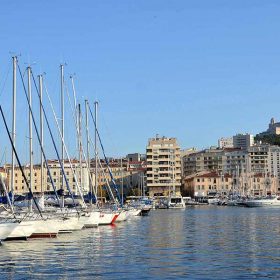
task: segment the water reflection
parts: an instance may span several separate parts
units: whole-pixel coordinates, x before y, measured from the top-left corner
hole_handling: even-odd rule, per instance
[[[172,279],[229,279],[263,277],[280,278],[280,269],[278,265],[280,258],[280,239],[279,235],[280,227],[279,209],[256,209],[220,207],[197,207],[184,210],[161,210],[153,211],[149,217],[137,217],[125,223],[85,230],[71,234],[61,235],[55,239],[23,241],[6,243],[1,247],[0,261],[1,279],[68,279],[72,278],[79,279]]]

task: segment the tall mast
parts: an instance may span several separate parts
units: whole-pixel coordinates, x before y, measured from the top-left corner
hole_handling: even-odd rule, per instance
[[[27,67],[28,81],[28,98],[30,106],[29,109],[29,161],[30,159],[29,168],[30,175],[29,178],[29,185],[31,190],[32,190],[33,182],[33,152],[32,133],[32,118],[31,114],[32,106],[32,102],[31,83],[31,67],[29,66]]]
[[[79,123],[78,121],[79,126],[79,130],[77,131],[79,131],[78,135],[79,143],[79,154],[80,170],[80,182],[81,190],[85,189],[84,188],[83,186],[82,175],[83,170],[82,163],[82,138],[81,140],[82,135],[81,132],[82,134],[81,127],[81,106],[82,105],[78,104],[78,117]]]
[[[61,83],[61,128],[62,136],[61,151],[61,155],[62,169],[64,169],[64,147],[63,143],[64,139],[64,65],[62,64],[60,65]],[[63,178],[63,174],[61,174],[61,188],[63,191],[64,182]]]
[[[75,120],[75,124],[76,128],[79,126],[78,125],[78,121],[77,106],[77,102],[76,93],[74,81],[74,77],[71,75],[70,77],[71,81],[73,94],[74,104]],[[78,134],[78,130],[77,128],[76,130],[77,134],[77,150],[79,150],[79,143]]]
[[[17,61],[17,57],[15,56],[11,59],[13,59],[13,106],[12,111],[13,109],[12,128],[12,142],[15,147],[16,133],[16,75]],[[11,181],[10,190],[12,194],[12,204],[14,200],[14,180],[15,174],[14,176],[15,162],[15,154],[13,148],[12,151],[12,160],[11,177]]]
[[[87,145],[86,147],[87,151],[87,159],[88,165],[90,168],[90,150],[89,146],[90,142],[89,135],[89,127],[88,110],[88,100],[85,100],[85,104],[86,120],[86,129]],[[91,183],[90,176],[90,174],[88,174],[89,180],[89,191],[91,194],[90,200],[90,204],[92,204],[92,194],[93,192],[92,187],[93,187]]]
[[[121,158],[121,206],[123,206],[123,202],[124,200],[123,197],[124,199],[123,192],[123,167],[122,156]]]
[[[97,145],[98,141],[97,137],[97,120],[98,122],[97,116],[98,106],[98,102],[96,101],[94,102],[95,108],[95,192],[97,195],[98,198],[98,149]]]
[[[39,85],[40,101],[40,136],[41,144],[42,148],[44,147],[43,130],[43,116],[42,105],[43,99],[42,101],[43,95],[43,76],[41,75],[38,76],[39,81]],[[41,165],[41,183],[40,181],[41,188],[41,193],[43,193],[44,189],[43,190],[44,178],[44,171],[43,173],[44,165],[44,161],[42,149],[41,149],[41,159],[40,157]]]

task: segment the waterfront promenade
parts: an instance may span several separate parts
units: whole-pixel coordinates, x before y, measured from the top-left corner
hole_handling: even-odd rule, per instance
[[[69,235],[61,235],[57,238],[43,240],[39,239],[26,242],[6,242],[1,246],[0,263],[0,279],[237,279],[268,278],[279,279],[280,275],[279,261],[280,253],[279,247],[280,241],[279,231],[280,223],[279,208],[252,208],[201,206],[187,208],[183,210],[152,210],[149,217],[140,217],[112,226],[85,230]]]

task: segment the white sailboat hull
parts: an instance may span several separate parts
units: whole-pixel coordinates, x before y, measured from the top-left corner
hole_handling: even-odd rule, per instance
[[[129,211],[121,211],[116,220],[116,222],[122,222],[127,220],[130,214],[129,215]]]
[[[24,238],[25,239],[29,237],[35,232],[35,228],[34,223],[33,221],[21,221],[10,234],[7,238],[10,239],[20,239]]]
[[[118,216],[118,214],[112,212],[112,213],[101,212],[100,215],[99,225],[109,225],[113,223],[114,223]]]
[[[131,209],[129,210],[130,216],[130,217],[135,216],[140,216],[141,210],[142,209]]]
[[[57,236],[59,227],[59,223],[57,220],[53,219],[48,219],[46,220],[35,220],[33,221],[35,229],[33,233],[30,237],[31,238],[52,238]]]
[[[0,241],[5,240],[12,232],[18,225],[18,223],[1,223],[0,226]]]
[[[80,217],[81,222],[83,223],[85,228],[89,228],[96,227],[99,225],[100,217],[100,212],[95,211],[95,212],[86,213],[86,215]]]

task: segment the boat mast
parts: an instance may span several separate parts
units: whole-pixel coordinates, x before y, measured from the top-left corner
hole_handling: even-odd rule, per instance
[[[29,184],[30,188],[32,191],[33,181],[33,151],[32,132],[32,118],[31,114],[32,106],[32,102],[31,83],[31,68],[29,65],[27,68],[28,90],[28,101],[30,105],[29,110],[29,162]],[[31,205],[30,203],[30,207],[32,207]]]
[[[123,192],[123,167],[122,156],[121,159],[121,206],[123,206],[124,199]]]
[[[82,166],[82,138],[81,140],[82,135],[81,132],[82,134],[81,127],[81,106],[82,105],[78,104],[78,120],[79,120],[78,124],[79,130],[78,129],[79,150],[79,154],[80,170],[80,186],[82,191],[84,190],[82,178],[83,167]]]
[[[44,171],[43,173],[44,165],[44,159],[42,150],[44,146],[43,132],[43,113],[42,109],[43,87],[43,77],[42,75],[38,75],[39,83],[40,104],[40,134],[41,146],[42,146],[40,159],[41,163],[40,162],[41,168],[41,182],[40,180],[41,187],[41,191],[42,195],[44,191],[43,187],[44,181]]]
[[[63,143],[64,139],[64,65],[62,64],[60,65],[61,83],[61,127],[62,135],[61,152],[61,157],[62,169],[64,169],[64,147]],[[63,174],[61,174],[61,188],[63,191],[64,182],[63,178]]]
[[[86,132],[87,144],[86,149],[87,147],[87,160],[89,168],[90,168],[90,150],[89,143],[90,145],[89,134],[89,127],[88,110],[88,100],[85,100],[85,104],[86,120]],[[92,206],[92,194],[93,192],[92,187],[93,187],[91,183],[90,177],[90,173],[88,174],[89,180],[89,185],[90,199],[90,203]]]
[[[13,62],[13,103],[12,107],[13,105],[12,111],[13,109],[12,128],[12,142],[15,147],[16,143],[16,78],[17,62],[17,58],[15,55],[13,58],[12,56]],[[13,148],[12,151],[12,158],[11,177],[11,181],[10,190],[12,194],[12,205],[14,201],[14,180],[15,174],[14,176],[15,162],[15,154]]]
[[[98,156],[97,137],[97,120],[98,122],[97,116],[98,106],[98,102],[96,101],[94,102],[95,108],[95,192],[98,199]]]

